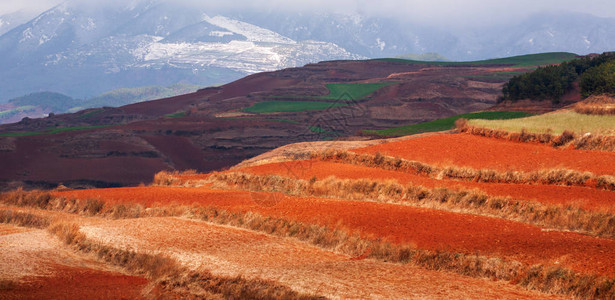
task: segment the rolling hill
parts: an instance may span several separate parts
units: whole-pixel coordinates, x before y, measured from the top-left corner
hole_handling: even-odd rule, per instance
[[[203,89],[191,94],[111,108],[94,108],[70,114],[59,114],[40,119],[25,119],[17,123],[0,126],[0,159],[8,165],[0,171],[0,177],[5,187],[20,183],[37,186],[53,187],[60,183],[71,186],[113,186],[134,185],[149,181],[157,171],[194,169],[203,172],[227,167],[280,146],[294,142],[338,140],[356,136],[366,129],[376,130],[423,122],[485,109],[495,104],[504,83],[513,74],[530,71],[535,67],[519,66],[517,62],[482,64],[429,64],[395,60],[368,60],[364,61],[333,61],[253,75],[223,86]],[[534,56],[537,63],[544,60],[544,55]]]

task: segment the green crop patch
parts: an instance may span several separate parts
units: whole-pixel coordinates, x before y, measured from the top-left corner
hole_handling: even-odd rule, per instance
[[[343,106],[349,105],[346,103],[326,102],[305,101],[266,101],[262,102],[259,102],[247,108],[242,109],[244,112],[255,113],[266,113],[289,112],[296,112],[317,110],[321,110]]]
[[[334,100],[338,100],[342,101],[347,100],[362,100],[381,88],[391,85],[398,84],[397,82],[385,82],[381,83],[333,83],[325,84],[325,86],[329,91],[327,95],[321,96],[277,96],[271,98],[298,99],[311,99]]]
[[[114,125],[100,125],[96,126],[78,126],[74,127],[56,128],[41,131],[19,132],[10,132],[0,133],[0,137],[12,137],[29,136],[44,135],[48,135],[60,133],[70,131],[77,131],[84,130],[95,129],[113,126]]]
[[[186,116],[186,112],[175,112],[177,113],[173,113],[164,115],[164,117],[169,118],[182,118]]]
[[[452,129],[455,125],[455,121],[461,118],[464,118],[470,120],[474,119],[493,120],[502,120],[522,118],[534,115],[530,113],[519,112],[487,111],[483,112],[480,112],[464,114],[432,121],[400,127],[378,130],[365,130],[364,132],[368,134],[373,134],[385,136],[401,136],[417,134],[421,133],[443,131]]]
[[[329,94],[325,96],[315,97],[319,99],[336,100],[360,100],[365,98],[373,93],[378,90],[389,85],[398,84],[393,82],[386,82],[384,83],[334,83],[326,84],[327,89],[329,90]]]

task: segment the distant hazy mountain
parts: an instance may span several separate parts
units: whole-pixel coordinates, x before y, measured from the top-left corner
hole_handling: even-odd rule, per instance
[[[0,35],[2,35],[16,27],[25,23],[31,20],[37,13],[31,12],[22,11],[18,11],[13,13],[2,15],[0,17]]]
[[[0,124],[11,123],[20,121],[24,117],[36,118],[46,116],[50,113],[59,113],[76,112],[87,108],[104,107],[117,107],[129,104],[150,100],[165,98],[195,92],[200,86],[181,84],[175,84],[169,87],[153,86],[148,86],[133,88],[124,88],[111,91],[102,94],[85,100],[73,98],[63,94],[51,92],[38,92],[11,99],[5,104],[0,104]]]
[[[615,50],[615,18],[602,18],[587,14],[573,13],[542,13],[533,15],[516,23],[507,26],[487,27],[480,31],[467,31],[458,32],[458,41],[452,52],[442,51],[434,51],[453,59],[477,59],[489,57],[502,57],[532,53],[563,51],[581,54],[598,53]]]
[[[180,82],[205,86],[228,82],[256,72],[269,71],[326,60],[394,57],[408,53],[421,54],[433,52],[452,60],[473,60],[552,51],[564,51],[582,54],[615,50],[615,20],[580,14],[537,14],[513,24],[467,29],[430,27],[407,20],[351,14],[322,13],[258,12],[246,11],[240,7],[224,12],[200,9],[154,0],[133,0],[121,5],[100,4],[89,5],[66,2],[17,27],[0,27],[13,29],[0,36],[0,102],[34,92],[49,91],[59,92],[75,98],[88,98],[112,89],[153,85],[166,86]]]
[[[237,18],[280,33],[294,39],[315,39],[335,43],[351,52],[371,57],[394,57],[408,53],[418,54],[437,53],[452,60],[477,60],[545,52],[570,52],[582,54],[595,53],[615,50],[615,18],[602,18],[590,15],[577,13],[546,13],[536,14],[515,23],[494,26],[490,24],[471,28],[461,26],[444,29],[431,27],[415,23],[411,20],[402,20],[368,17],[356,14],[293,14],[272,12],[267,14],[237,14]]]

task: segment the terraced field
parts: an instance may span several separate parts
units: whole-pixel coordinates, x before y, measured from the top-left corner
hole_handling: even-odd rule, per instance
[[[377,144],[357,149],[298,153],[294,159],[251,165],[208,174],[159,172],[152,185],[139,187],[41,192],[16,191],[1,196],[2,239],[14,239],[24,235],[47,235],[48,243],[31,245],[32,251],[60,251],[69,257],[91,260],[91,279],[108,278],[118,290],[132,291],[134,297],[204,295],[227,298],[426,298],[523,299],[573,297],[606,299],[615,297],[615,190],[608,184],[615,173],[615,154],[611,152],[585,151],[533,143],[524,143],[460,133],[432,135]],[[71,272],[42,268],[23,275],[4,271],[2,295],[17,297],[34,276],[47,284]],[[3,251],[4,267],[15,263],[16,252]],[[565,170],[564,177],[552,180],[548,170]],[[304,152],[311,152],[309,144],[304,144]]]

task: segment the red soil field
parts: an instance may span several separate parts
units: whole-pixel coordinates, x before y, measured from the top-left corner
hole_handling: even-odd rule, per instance
[[[141,292],[147,284],[147,280],[144,278],[119,274],[86,268],[72,267],[61,265],[50,266],[54,276],[40,276],[25,278],[17,283],[11,283],[7,289],[0,290],[0,299],[99,299],[146,299],[141,296]]]
[[[515,142],[466,134],[452,134],[450,135],[438,135],[417,139],[413,139],[377,145],[365,148],[351,150],[357,153],[368,153],[372,154],[379,152],[384,155],[394,156],[440,166],[465,166],[477,169],[493,169],[501,171],[513,170],[528,171],[556,168],[564,168],[582,171],[588,171],[600,175],[615,175],[615,153],[609,152],[590,151],[566,149],[559,149],[539,144]]]
[[[532,264],[562,265],[581,272],[602,275],[615,275],[615,240],[591,237],[570,232],[546,231],[541,228],[516,222],[480,216],[380,203],[317,198],[281,197],[280,202],[273,206],[261,206],[254,201],[248,192],[214,191],[203,188],[197,189],[158,187],[108,189],[58,192],[56,194],[69,197],[109,199],[111,203],[126,202],[140,203],[149,206],[153,203],[164,205],[174,203],[195,204],[221,208],[232,211],[253,212],[268,216],[333,227],[339,227],[351,232],[356,232],[368,238],[382,238],[394,243],[415,245],[420,249],[449,251],[509,258]]]
[[[401,172],[385,170],[354,165],[314,160],[308,161],[295,161],[267,164],[258,166],[236,169],[232,171],[245,172],[260,175],[274,175],[307,180],[315,176],[318,180],[333,176],[342,179],[394,180],[402,184],[410,183],[430,188],[437,187],[442,187],[467,190],[478,189],[490,195],[497,196],[509,196],[518,200],[537,201],[546,204],[571,206],[594,211],[615,212],[615,192],[594,189],[590,188],[547,185],[521,185],[515,184],[481,183],[451,180],[439,180]],[[196,179],[198,175],[185,175],[180,177],[185,180]],[[209,175],[199,175],[203,178]]]

